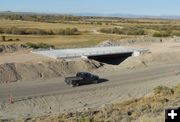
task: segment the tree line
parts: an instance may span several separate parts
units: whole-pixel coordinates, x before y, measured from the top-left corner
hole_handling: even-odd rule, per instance
[[[19,28],[13,27],[11,28],[0,28],[0,34],[8,34],[23,35],[79,35],[80,33],[78,29],[76,28],[67,28],[63,29],[51,30],[38,29],[34,28]]]
[[[115,34],[126,35],[145,35],[145,31],[143,29],[139,29],[125,28],[119,28],[115,27],[113,28],[102,28],[101,27],[100,32],[105,33]]]

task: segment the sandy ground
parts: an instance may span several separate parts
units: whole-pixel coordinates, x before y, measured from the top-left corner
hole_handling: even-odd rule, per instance
[[[4,54],[0,54],[0,64],[7,63],[11,63],[13,62],[16,63],[31,62],[35,63],[33,62],[45,61],[49,61],[56,60],[45,56],[44,56],[33,54],[29,52],[28,54],[28,52],[24,53],[20,52],[22,53],[12,53]],[[150,43],[146,42],[148,43],[136,44],[134,44],[130,46],[126,46],[129,47],[141,48],[145,48],[149,49],[152,53],[158,53],[175,52],[180,51],[180,42],[169,42],[157,43],[159,42],[155,43]]]
[[[141,48],[145,48],[149,49],[152,53],[160,53],[173,52],[180,51],[180,42],[164,42],[162,43],[148,43],[138,44],[132,45],[129,47]]]
[[[16,53],[0,54],[0,64],[9,63],[19,63],[30,62],[34,62],[49,61],[53,61],[56,60],[48,57],[47,57],[39,55],[34,54],[29,52],[27,53],[22,53],[16,52]]]
[[[173,75],[175,76],[170,76],[162,78],[152,79],[146,82],[133,82],[126,84],[119,85],[111,87],[105,85],[102,89],[83,90],[85,91],[72,92],[68,94],[51,95],[45,97],[41,96],[36,98],[19,101],[14,104],[9,104],[0,100],[0,118],[2,117],[6,118],[26,117],[39,116],[53,114],[57,114],[60,112],[68,112],[72,111],[81,110],[93,107],[100,107],[107,104],[121,100],[121,101],[134,98],[140,97],[148,94],[152,92],[153,88],[159,85],[173,86],[179,83],[180,75]],[[105,66],[94,71],[95,73],[113,74],[114,72],[121,71],[123,67],[127,67],[127,71],[132,69],[147,68],[153,66],[164,64],[174,64],[180,62],[180,42],[165,42],[161,43],[150,43],[136,44],[129,47],[149,48],[152,53],[150,54],[146,54],[142,56],[138,57],[133,57],[128,59],[119,66],[105,65]],[[49,61],[54,60],[47,57],[40,56],[28,53],[24,54],[20,54],[12,53],[14,54],[2,55],[0,57],[0,64],[9,62],[20,63],[31,63],[45,61]],[[88,88],[91,86],[85,86]],[[43,80],[40,82],[44,82]],[[50,82],[52,81],[47,81]]]
[[[117,85],[107,85],[111,83],[104,84],[100,84],[100,86],[95,89],[90,87],[93,87],[93,85],[89,86],[83,86],[82,90],[78,90],[73,92],[69,92],[61,94],[38,97],[30,99],[28,99],[17,101],[13,104],[3,103],[1,103],[0,110],[0,117],[5,118],[17,118],[42,116],[52,114],[56,114],[64,112],[72,112],[85,110],[89,108],[99,107],[103,107],[106,103],[107,104],[124,101],[125,100],[137,98],[148,95],[152,92],[153,88],[159,85],[172,86],[173,86],[180,83],[179,78],[180,80],[180,75],[173,75],[175,76],[170,76],[162,78],[158,78],[154,80],[144,80],[137,82],[124,83]],[[102,85],[104,87],[99,87]],[[51,82],[50,79],[49,82]]]

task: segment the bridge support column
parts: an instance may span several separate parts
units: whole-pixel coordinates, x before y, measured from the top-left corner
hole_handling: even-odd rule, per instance
[[[132,54],[132,56],[136,57],[140,56],[141,52],[139,51],[134,51]]]
[[[88,58],[87,56],[81,56],[81,58],[85,59],[89,59]]]

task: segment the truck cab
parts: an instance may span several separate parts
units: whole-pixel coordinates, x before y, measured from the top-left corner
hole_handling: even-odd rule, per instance
[[[79,72],[75,74],[77,75],[76,76],[68,77],[65,78],[66,85],[67,84],[72,86],[72,87],[81,85],[86,84],[94,83],[98,83],[99,79],[99,77],[93,74],[86,72]]]

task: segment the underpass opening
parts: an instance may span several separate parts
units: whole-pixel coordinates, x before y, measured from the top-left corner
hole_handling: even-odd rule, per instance
[[[132,56],[132,53],[123,53],[121,54],[112,54],[102,55],[92,56],[88,56],[89,59],[92,59],[100,62],[109,64],[114,65],[118,65],[128,58],[128,57]]]

